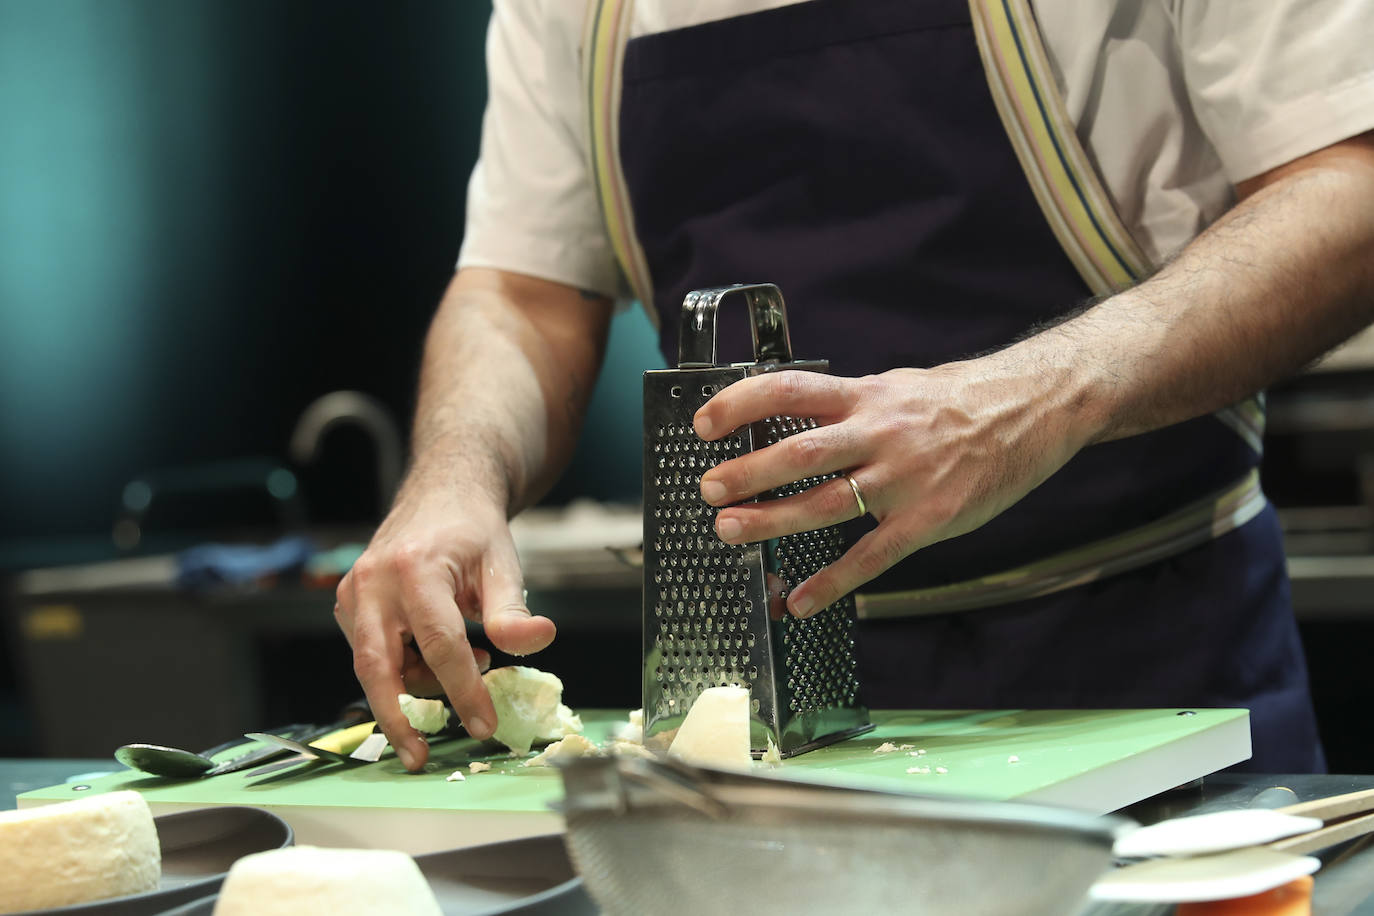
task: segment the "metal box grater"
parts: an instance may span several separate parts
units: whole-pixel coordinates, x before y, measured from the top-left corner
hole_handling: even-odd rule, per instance
[[[779,621],[769,618],[770,595],[779,610],[787,591],[841,556],[843,544],[839,529],[832,527],[747,545],[727,545],[714,534],[715,509],[700,499],[700,477],[710,467],[817,425],[814,420],[775,416],[713,442],[700,441],[693,429],[693,415],[715,392],[744,377],[785,369],[828,372],[826,360],[793,360],[782,295],[772,283],[730,286],[691,292],[683,303],[678,367],[644,373],[644,423],[643,710],[645,738],[678,727],[698,695],[707,687],[739,684],[751,690],[751,743],[755,757],[764,753],[771,739],[783,756],[791,756],[872,729],[861,698],[853,640],[854,602],[848,596],[803,621],[784,613]],[[737,293],[747,301],[755,361],[716,366],[716,315],[722,299]],[[796,494],[837,474],[802,480],[767,494],[770,499]]]

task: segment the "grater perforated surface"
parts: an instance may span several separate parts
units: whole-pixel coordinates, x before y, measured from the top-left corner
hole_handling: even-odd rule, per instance
[[[788,709],[794,713],[810,712],[832,707],[853,707],[859,702],[859,686],[853,634],[854,608],[852,596],[847,596],[805,620],[786,615],[781,622]],[[778,574],[787,591],[841,557],[845,546],[838,526],[786,535],[778,540],[775,550]],[[782,416],[763,421],[755,442],[760,449],[788,437],[818,426],[813,419]],[[832,473],[800,480],[770,492],[769,498],[782,498],[798,494],[840,475]]]
[[[661,561],[652,567],[653,609],[656,626],[653,645],[661,651],[653,673],[660,686],[659,701],[651,713],[663,717],[685,710],[700,692],[710,686],[751,685],[759,675],[758,636],[750,625],[755,606],[750,587],[751,577],[757,579],[747,560],[745,547],[725,544],[714,534],[715,509],[700,499],[700,479],[705,470],[746,451],[740,433],[711,443],[699,440],[689,423],[658,424],[653,431],[652,486],[656,497],[651,500],[652,541],[646,544]]]

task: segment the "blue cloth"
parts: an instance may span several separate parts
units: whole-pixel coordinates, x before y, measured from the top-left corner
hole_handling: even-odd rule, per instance
[[[250,583],[265,577],[299,570],[314,552],[314,545],[307,537],[289,536],[268,545],[231,545],[210,543],[187,549],[177,556],[177,587],[189,590],[198,590],[224,585],[240,585]]]
[[[1089,291],[1050,231],[993,106],[965,0],[816,0],[631,40],[625,52],[620,134],[623,168],[654,287],[664,356],[675,366],[681,303],[687,291],[734,282],[777,282],[786,297],[794,352],[799,359],[827,359],[837,375],[858,376],[902,366],[929,367],[1002,346],[1090,299]],[[1247,706],[1252,710],[1256,770],[1298,772],[1323,768],[1306,681],[1306,669],[1289,602],[1280,535],[1271,511],[1213,544],[1131,574],[1032,601],[935,618],[859,624],[860,673],[869,704],[882,707]],[[975,532],[923,549],[866,588],[876,592],[945,584],[1007,569],[1144,524],[1240,479],[1259,459],[1237,435],[1213,417],[1203,417],[1144,435],[1089,447],[1019,503]],[[742,308],[719,316],[721,362],[750,358]]]

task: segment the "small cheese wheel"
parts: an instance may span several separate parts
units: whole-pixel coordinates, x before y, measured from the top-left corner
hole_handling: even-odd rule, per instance
[[[127,790],[84,797],[73,801],[0,813],[0,913],[13,913],[82,903],[156,890],[161,876],[160,844],[151,812],[141,794]]]
[[[332,916],[438,916],[442,912],[427,881],[412,858],[403,852],[392,850],[345,849],[298,846],[252,854],[237,860],[227,875],[214,908],[214,916],[300,916],[307,913],[326,913]]]

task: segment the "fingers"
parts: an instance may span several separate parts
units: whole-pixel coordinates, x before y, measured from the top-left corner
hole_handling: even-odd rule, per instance
[[[848,425],[838,424],[800,432],[764,448],[721,463],[703,474],[701,484],[702,499],[710,505],[723,506],[753,498],[784,485],[852,467],[862,460],[858,442],[850,433]]]
[[[882,524],[863,536],[839,559],[810,577],[794,589],[787,602],[789,610],[797,617],[806,618],[827,607],[887,570],[920,546],[900,533],[895,524]]]
[[[542,616],[533,616],[525,604],[523,581],[513,543],[506,541],[490,547],[481,583],[482,622],[488,638],[496,648],[510,655],[521,656],[534,653],[548,646],[557,634],[554,621]]]
[[[381,617],[363,612],[355,621],[350,635],[354,650],[354,668],[356,677],[363,689],[374,717],[405,767],[413,772],[422,768],[427,759],[428,747],[420,734],[412,727],[400,708],[398,697],[405,690],[399,674],[403,652],[402,635],[399,631],[378,625]]]
[[[466,625],[458,612],[451,585],[437,577],[431,580],[415,583],[406,603],[406,615],[410,622],[416,647],[468,732],[473,738],[486,739],[496,730],[496,714],[468,639]]]
[[[404,651],[401,675],[407,693],[421,697],[435,697],[444,693],[442,685],[416,649],[412,646],[407,646]],[[492,660],[490,653],[483,649],[474,647],[472,652],[480,672],[484,673],[490,669]]]
[[[734,383],[719,392],[698,410],[694,418],[694,428],[699,437],[708,441],[724,437],[742,426],[774,416],[810,417],[822,422],[838,417],[846,411],[852,401],[845,386],[847,380],[816,372],[802,371],[781,371],[747,378]]]
[[[838,477],[821,483],[799,494],[781,499],[731,507],[718,513],[715,523],[716,533],[725,543],[736,544],[751,543],[841,523],[859,516],[859,508],[852,489],[845,477]]]

